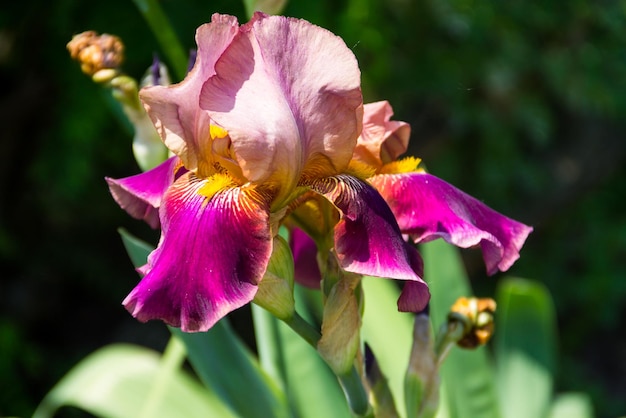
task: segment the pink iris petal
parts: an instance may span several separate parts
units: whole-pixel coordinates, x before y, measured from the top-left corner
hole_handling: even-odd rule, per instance
[[[236,157],[245,177],[252,182],[273,182],[283,187],[283,192],[288,193],[295,186],[303,171],[310,169],[318,176],[337,173],[346,167],[351,157],[361,125],[362,99],[360,88],[360,71],[355,57],[340,38],[328,31],[303,20],[256,13],[251,21],[242,27],[239,35],[232,42],[215,65],[216,75],[208,80],[202,90],[200,104],[219,125],[228,131]]]
[[[156,228],[159,226],[158,208],[166,191],[174,181],[176,169],[180,165],[180,160],[176,157],[172,157],[156,167],[146,172],[136,175],[120,179],[106,178],[111,193],[115,201],[134,218],[145,220],[151,227]]]
[[[390,120],[393,114],[393,110],[387,101],[381,101],[364,105],[363,129],[357,141],[356,147],[354,151],[354,156],[360,160],[374,167],[380,167],[385,164],[395,160],[407,150],[410,134],[410,125],[404,122]]]
[[[176,181],[165,196],[161,209],[162,235],[158,248],[149,255],[146,275],[127,297],[123,303],[129,312],[141,321],[160,319],[187,332],[205,331],[226,314],[252,300],[257,290],[257,285],[264,273],[271,253],[272,243],[269,227],[269,209],[258,196],[253,196],[239,188],[227,188],[219,191],[210,199],[197,193],[210,180],[199,180],[191,173],[187,173]]]
[[[415,172],[407,174],[377,175],[369,180],[383,196],[391,208],[403,233],[410,235],[416,243],[429,241],[440,237],[450,243],[463,248],[468,248],[480,244],[488,274],[495,274],[498,270],[505,271],[519,258],[519,252],[532,228],[509,218],[493,210],[479,201],[433,175],[421,172]]]
[[[335,249],[342,268],[353,273],[405,280],[421,281],[419,274],[413,270],[411,256],[407,251],[407,244],[403,239],[392,212],[378,192],[368,184],[348,175],[338,175],[338,176],[315,181],[309,187],[323,195],[339,209],[343,216],[335,227]]]
[[[167,147],[180,157],[187,168],[194,171],[204,158],[210,158],[211,152],[209,136],[210,120],[208,114],[199,107],[199,97],[202,86],[207,79],[215,74],[214,66],[216,61],[239,31],[239,27],[235,17],[223,15],[213,14],[211,23],[200,26],[196,33],[196,40],[198,47],[198,51],[193,69],[181,83],[170,86],[153,86],[141,90],[140,96],[149,114]]]
[[[295,275],[295,280],[302,285],[311,288],[316,289],[320,288],[321,273],[317,261],[317,247],[314,240],[299,228],[295,227],[291,229],[289,244],[291,248],[294,259]]]

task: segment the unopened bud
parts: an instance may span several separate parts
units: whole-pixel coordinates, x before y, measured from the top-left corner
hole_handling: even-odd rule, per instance
[[[360,277],[349,272],[332,287],[327,297],[324,307],[321,331],[322,336],[317,346],[318,352],[331,368],[335,374],[340,375],[347,373],[353,365],[359,347],[360,339],[361,314],[355,291],[360,281]]]
[[[462,322],[464,329],[464,333],[457,343],[460,347],[467,348],[474,348],[487,343],[493,334],[494,330],[494,315],[496,308],[496,303],[493,299],[487,298],[470,298],[460,297],[451,308],[448,318],[449,323],[456,321]]]
[[[71,58],[79,62],[82,71],[86,74],[92,76],[102,70],[118,69],[122,63],[124,58],[124,45],[117,36],[106,34],[99,35],[93,31],[87,31],[76,35],[72,39],[67,45]],[[96,79],[103,80],[106,73],[101,73]]]
[[[290,248],[285,239],[278,235],[273,239],[273,250],[266,273],[259,284],[257,292],[253,301],[258,305],[265,309],[281,320],[287,320],[294,316],[295,310],[295,302],[293,294],[294,278],[294,266],[293,259]]]

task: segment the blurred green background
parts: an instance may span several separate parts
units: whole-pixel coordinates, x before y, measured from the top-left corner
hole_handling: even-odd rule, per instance
[[[555,300],[559,321],[560,356],[556,390],[589,392],[598,418],[626,414],[626,189],[626,140],[626,1],[587,2],[581,0],[546,2],[447,0],[291,0],[284,14],[310,20],[340,35],[360,60],[365,101],[390,100],[396,117],[413,125],[411,153],[421,157],[430,171],[489,204],[494,209],[536,227],[510,274],[541,280],[548,286]],[[42,397],[70,367],[90,352],[110,342],[127,341],[162,349],[169,334],[160,323],[138,324],[119,304],[138,280],[115,229],[121,226],[154,243],[158,234],[126,216],[110,198],[103,176],[122,177],[139,172],[131,154],[131,133],[107,91],[91,82],[69,58],[64,45],[77,33],[89,29],[119,35],[126,44],[125,72],[139,78],[159,51],[156,41],[131,0],[112,0],[105,2],[27,0],[1,3],[0,14],[0,414],[29,416]],[[193,48],[195,28],[216,12],[233,14],[246,21],[242,3],[235,1],[161,1],[185,47]],[[462,252],[478,295],[492,295],[498,278],[486,278],[479,251]]]

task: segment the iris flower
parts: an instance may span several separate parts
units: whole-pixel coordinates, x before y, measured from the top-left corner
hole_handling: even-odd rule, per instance
[[[420,166],[420,160],[414,157],[398,158],[407,151],[411,127],[405,122],[390,120],[393,114],[390,104],[384,101],[364,105],[363,128],[354,151],[352,166],[360,165],[360,172],[370,172],[367,180],[383,197],[391,209],[404,236],[416,244],[442,238],[449,243],[462,248],[478,247],[482,249],[484,261],[489,275],[508,270],[519,257],[519,251],[533,228],[498,213],[481,202],[444,181],[426,172]],[[315,267],[316,251],[319,244],[302,230],[294,227],[290,242],[295,259],[296,279],[299,283],[309,287],[319,287],[321,272]],[[397,306],[402,311],[417,312],[424,308],[423,302],[427,297],[424,288],[415,282],[409,282],[404,287]],[[421,271],[420,261],[417,257],[414,262],[417,271]]]
[[[217,14],[196,32],[198,52],[194,67],[181,83],[170,86],[155,86],[143,89],[139,95],[166,146],[175,156],[154,169],[132,177],[107,180],[115,200],[133,216],[162,229],[159,243],[141,270],[143,277],[123,302],[127,310],[141,321],[159,319],[186,332],[205,331],[228,313],[252,301],[269,263],[274,235],[286,218],[312,202],[323,202],[334,211],[331,249],[344,271],[409,281],[418,289],[416,305],[425,305],[429,294],[421,276],[417,252],[405,242],[392,210],[352,160],[364,122],[359,70],[355,56],[339,37],[306,21],[257,13],[248,23],[240,26],[234,17]]]

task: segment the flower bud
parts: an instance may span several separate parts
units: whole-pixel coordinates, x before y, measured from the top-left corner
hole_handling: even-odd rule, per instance
[[[318,351],[336,375],[343,375],[351,369],[358,351],[360,340],[359,335],[361,323],[361,315],[355,290],[360,282],[360,277],[350,273],[345,273],[344,277],[335,283],[327,296],[324,307],[321,331],[322,336],[317,346]]]
[[[278,235],[273,239],[273,251],[265,274],[259,284],[258,289],[253,302],[267,310],[280,320],[288,320],[294,315],[295,309],[295,302],[293,294],[294,278],[294,266],[293,259],[290,248],[285,239]]]
[[[451,308],[448,318],[449,323],[457,321],[463,324],[464,330],[463,336],[459,339],[457,343],[460,347],[467,348],[474,348],[487,343],[493,334],[494,330],[494,315],[496,308],[496,303],[493,299],[487,298],[470,298],[460,297]]]
[[[439,393],[438,389],[440,381],[439,368],[439,363],[435,353],[430,321],[427,314],[422,313],[416,315],[414,324],[413,341],[408,368],[405,377],[404,385],[407,416],[434,416],[439,404]]]
[[[124,58],[124,45],[117,36],[106,34],[99,35],[93,31],[88,31],[75,35],[67,45],[71,58],[79,62],[82,70],[84,73],[93,77],[99,72],[103,70],[118,69],[122,63]],[[110,81],[103,75],[111,73],[109,71],[99,75],[98,80]]]

